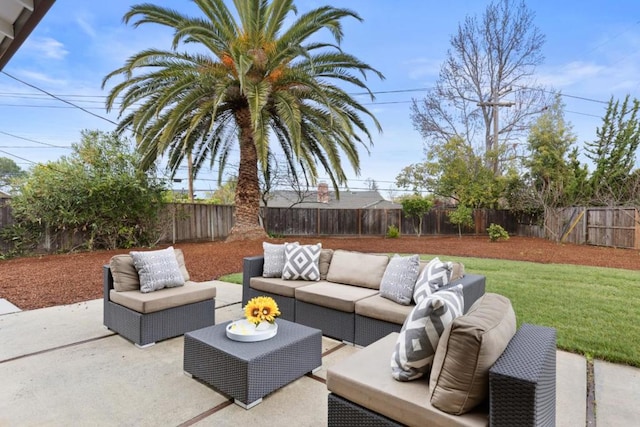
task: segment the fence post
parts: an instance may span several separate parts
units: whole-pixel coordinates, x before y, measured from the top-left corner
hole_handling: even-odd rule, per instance
[[[637,208],[634,208],[635,213],[634,230],[634,249],[640,249],[640,226],[639,228],[640,220],[640,214]]]

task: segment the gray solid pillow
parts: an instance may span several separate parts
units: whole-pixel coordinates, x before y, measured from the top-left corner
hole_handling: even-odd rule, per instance
[[[386,268],[380,284],[380,295],[383,297],[403,305],[410,305],[413,297],[414,288],[419,271],[419,255],[414,255],[402,257],[396,253],[390,260]]]
[[[179,267],[173,247],[169,247],[162,250],[140,252],[136,251],[129,252],[132,258],[140,279],[140,291],[146,293],[158,290],[167,287],[175,287],[184,285],[185,281],[182,273]]]
[[[429,372],[437,349],[440,337],[448,325],[456,318],[462,315],[464,307],[463,287],[461,284],[425,297],[414,308],[405,321],[398,337],[394,351],[391,358],[391,373],[395,380],[402,381],[408,381],[420,378]]]
[[[274,244],[266,242],[263,242],[264,257],[263,268],[263,277],[278,278],[282,277],[282,273],[285,265],[285,246],[287,242],[283,244]],[[298,242],[294,242],[290,244],[298,245]]]
[[[281,277],[283,268],[285,263],[284,244],[272,244],[267,242],[263,242],[264,257],[263,270],[263,277]]]

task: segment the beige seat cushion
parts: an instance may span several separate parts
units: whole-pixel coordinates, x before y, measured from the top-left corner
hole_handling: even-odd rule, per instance
[[[146,314],[184,305],[215,298],[216,294],[216,289],[215,282],[196,282],[188,281],[183,286],[171,288],[165,288],[154,292],[144,293],[135,290],[131,291],[115,291],[113,288],[110,292],[110,300],[115,303],[119,304],[137,312]]]
[[[387,265],[389,261],[389,256],[382,254],[370,254],[340,250],[335,250],[333,254],[327,275],[327,281],[344,284],[365,287],[378,290]]]
[[[110,268],[114,281],[114,288],[117,292],[140,290],[140,285],[138,273],[134,265],[132,257],[128,254],[120,254],[112,257],[110,261]],[[174,248],[174,252],[181,272],[185,282],[190,281],[190,276],[186,268],[184,255],[181,249]]]
[[[376,294],[376,295],[357,301],[355,305],[355,313],[363,316],[397,324],[401,326],[415,305],[402,305]]]
[[[250,287],[255,290],[293,298],[295,295],[295,289],[302,286],[306,286],[318,282],[314,282],[303,280],[287,280],[280,278],[266,278],[258,276],[250,278]]]
[[[487,293],[472,305],[468,313],[455,319],[441,336],[434,359],[430,378],[431,402],[435,407],[452,414],[462,414],[474,408],[488,396],[489,388],[489,369],[503,352],[516,331],[516,317],[510,302],[506,297],[492,293]]]
[[[355,311],[355,303],[360,300],[371,296],[377,294],[376,290],[355,286],[341,284],[328,282],[315,282],[307,286],[299,287],[295,289],[295,298],[297,300],[345,312],[352,313]]]
[[[488,413],[475,410],[462,416],[454,416],[441,411],[431,405],[428,398],[428,381],[422,378],[412,382],[400,382],[392,379],[389,361],[398,337],[398,333],[392,333],[328,368],[326,385],[331,392],[403,424],[411,426],[488,426]]]

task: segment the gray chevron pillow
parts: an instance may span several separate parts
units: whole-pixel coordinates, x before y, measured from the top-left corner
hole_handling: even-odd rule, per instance
[[[417,304],[425,297],[430,295],[448,284],[451,276],[451,271],[453,267],[453,263],[440,261],[438,257],[431,260],[425,267],[419,276],[416,282],[413,293],[413,301]]]
[[[285,246],[285,264],[282,273],[282,279],[289,280],[299,280],[320,281],[319,260],[322,247],[321,243],[313,245],[306,245],[290,244],[288,242]]]
[[[424,298],[416,305],[405,321],[398,337],[394,351],[391,358],[391,366],[392,376],[399,381],[408,381],[420,378],[430,370],[440,337],[447,326],[457,317],[463,315],[464,301],[462,285],[458,285],[449,289],[440,291]]]

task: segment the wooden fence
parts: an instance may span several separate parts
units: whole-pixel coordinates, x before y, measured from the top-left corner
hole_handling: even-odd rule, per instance
[[[265,226],[271,234],[287,236],[308,235],[385,235],[391,225],[398,227],[401,234],[415,235],[418,231],[418,221],[405,215],[400,209],[356,209],[350,210],[340,209],[294,208],[268,208],[263,211]],[[463,233],[484,234],[491,223],[501,224],[508,232],[513,234],[517,232],[519,227],[518,218],[505,210],[478,209],[474,211],[474,227],[462,229]],[[449,222],[448,217],[449,209],[433,209],[423,217],[422,230],[422,235],[458,234],[458,228]]]
[[[547,238],[553,240],[572,243],[640,249],[640,215],[636,207],[607,208],[577,207],[549,211],[542,226],[534,216],[515,215],[505,210],[478,209],[474,211],[474,226],[461,230],[465,234],[486,235],[486,228],[492,223],[499,224],[513,235]],[[396,226],[403,235],[415,235],[417,231],[417,221],[406,217],[400,209],[365,209],[263,208],[262,213],[265,228],[271,235],[292,236],[384,236],[391,225]],[[162,243],[174,243],[188,241],[207,241],[222,240],[227,237],[234,223],[234,206],[182,204],[167,204],[162,217],[162,231],[158,241]],[[457,227],[448,221],[448,209],[432,209],[423,219],[422,235],[450,235],[459,233]],[[11,208],[0,199],[0,228],[13,223]],[[60,241],[43,242],[41,247],[62,250],[71,244],[68,236],[59,236]],[[77,244],[78,236],[73,236],[73,244]],[[0,240],[0,249],[7,250]]]
[[[640,249],[640,215],[637,207],[571,207],[552,211],[547,214],[545,220],[546,237],[553,240],[578,244],[585,244],[614,247]]]

